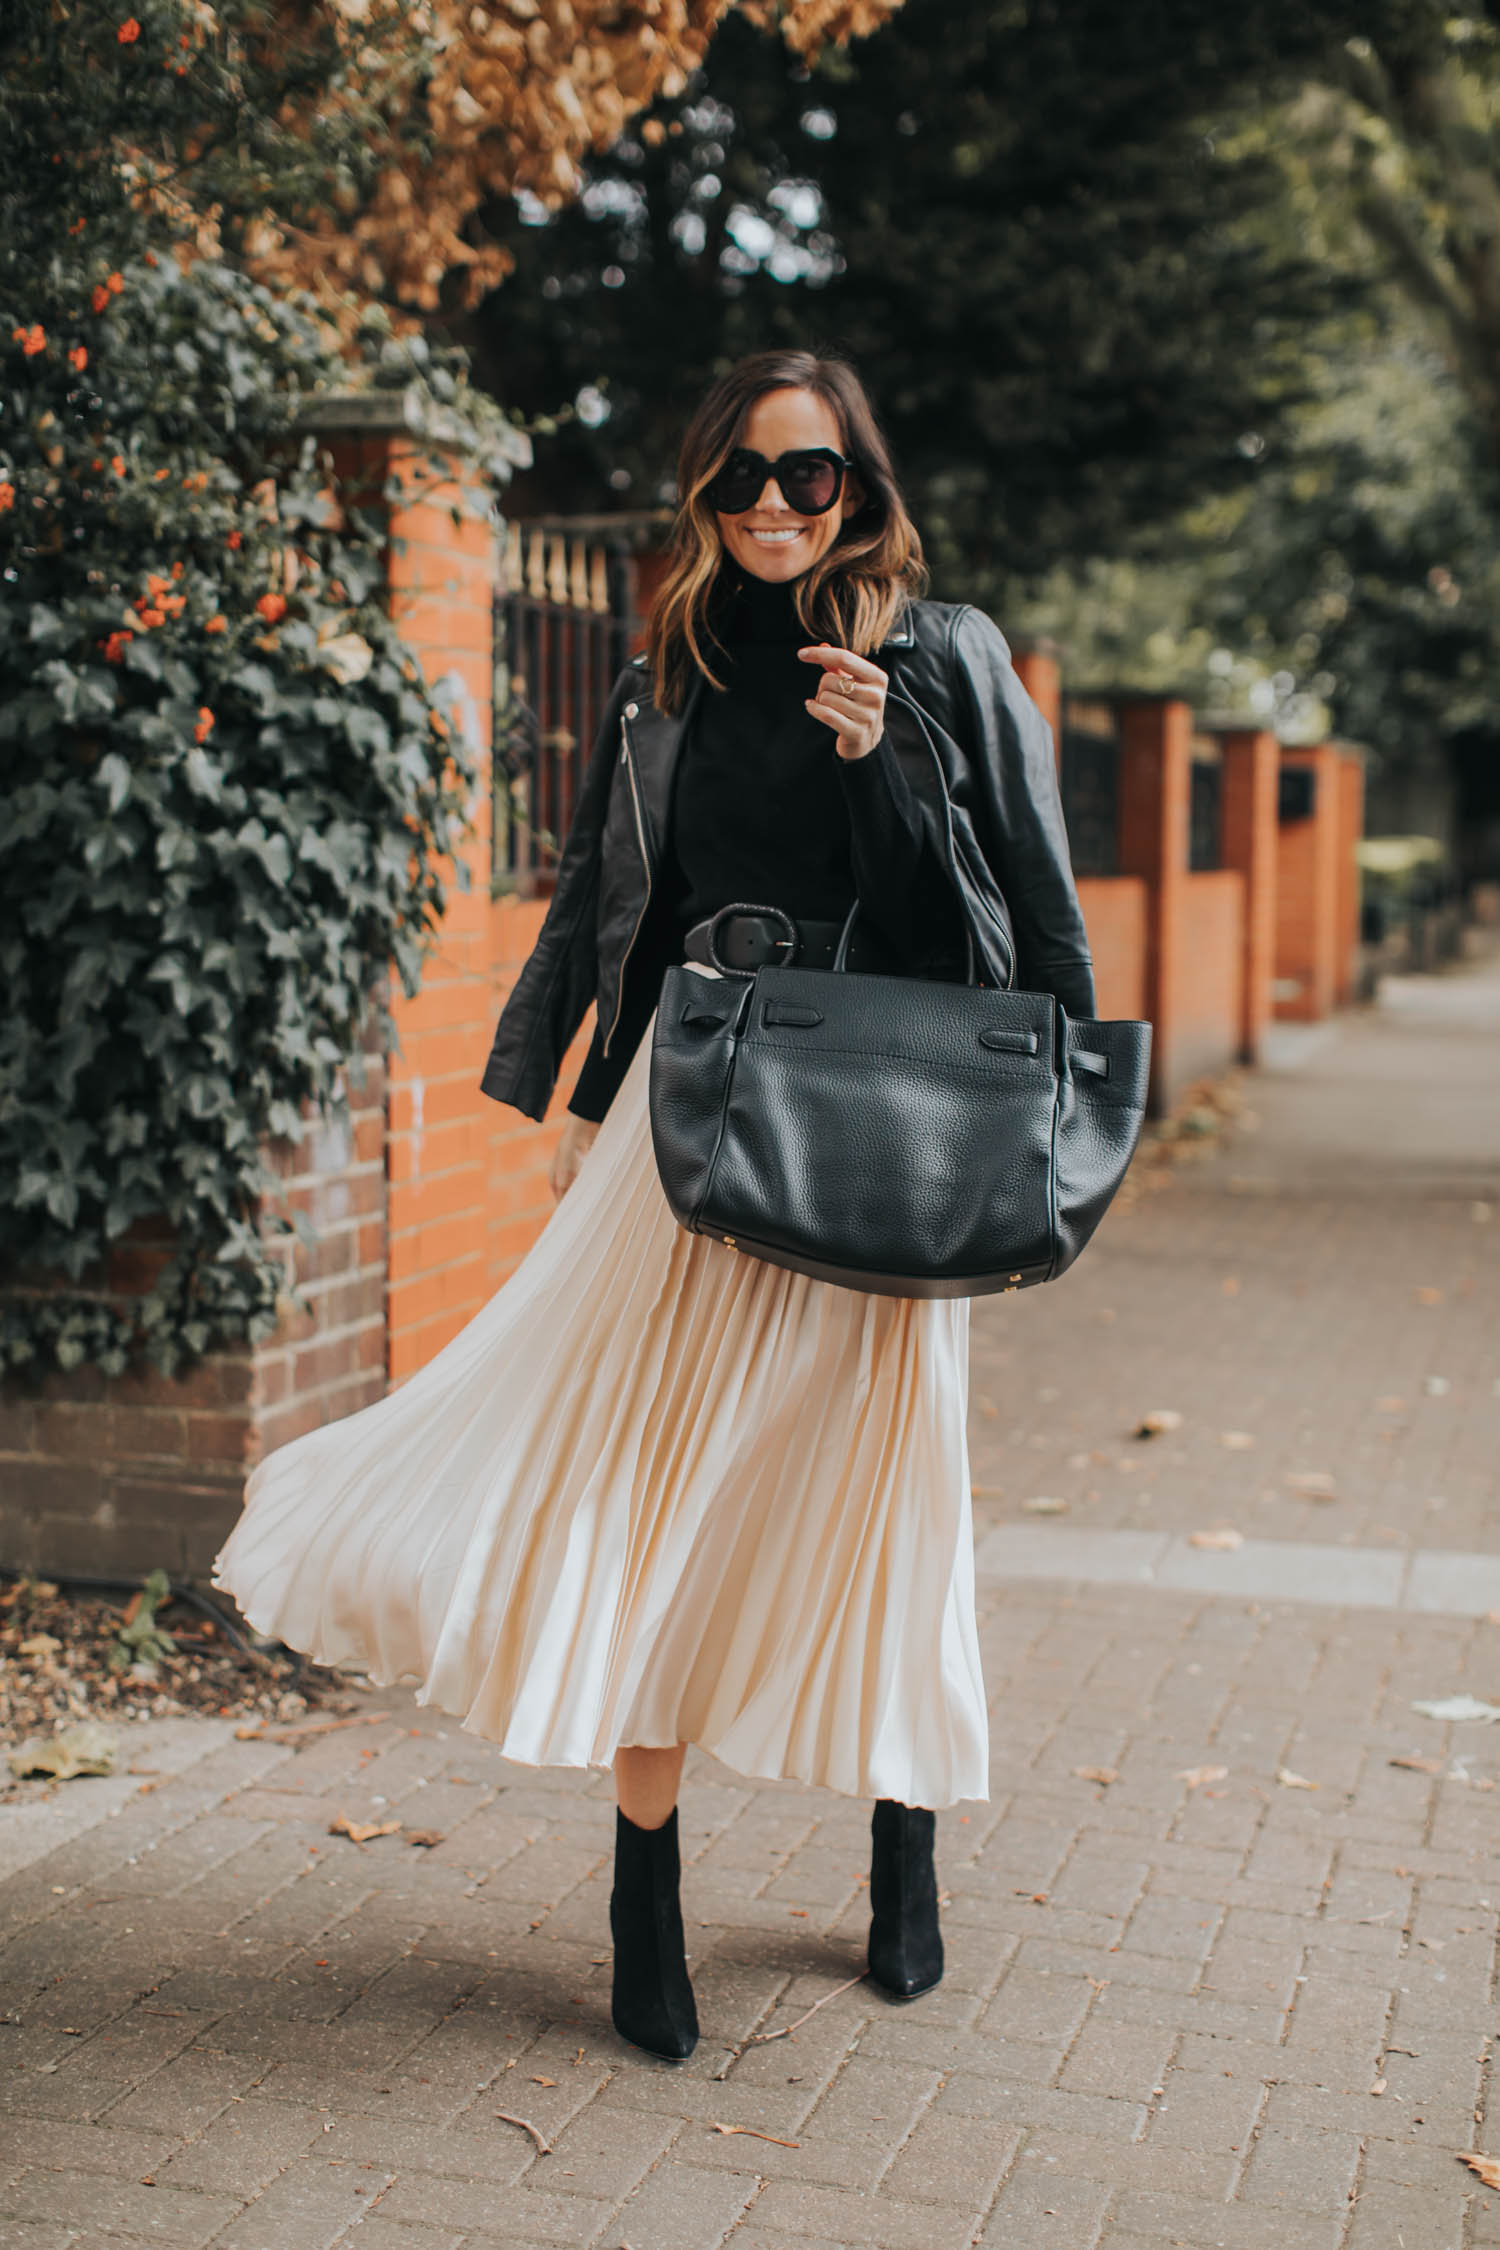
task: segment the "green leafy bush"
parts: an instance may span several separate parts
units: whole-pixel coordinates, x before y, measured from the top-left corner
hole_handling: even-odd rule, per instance
[[[440,863],[456,842],[473,774],[384,610],[380,523],[370,510],[336,503],[313,440],[288,437],[310,392],[348,381],[310,307],[281,302],[228,266],[147,253],[109,272],[89,259],[87,230],[41,259],[0,247],[0,1156],[0,1352],[6,1365],[92,1362],[117,1373],[141,1347],[167,1371],[213,1344],[270,1326],[282,1264],[260,1216],[266,1138],[298,1133],[304,1103],[327,1104],[373,1029],[381,1035],[389,964],[411,990],[443,903]],[[175,1249],[145,1294],[128,1300],[110,1292],[110,1257],[130,1230],[165,1220]]]

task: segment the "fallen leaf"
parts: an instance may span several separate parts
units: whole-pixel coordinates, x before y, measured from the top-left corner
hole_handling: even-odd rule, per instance
[[[1393,1756],[1388,1759],[1388,1764],[1393,1767],[1433,1774],[1441,1771],[1443,1760],[1438,1757],[1412,1756]]]
[[[1118,1769],[1090,1766],[1082,1766],[1072,1770],[1075,1777],[1104,1786],[1112,1785],[1118,1778]]]
[[[1065,1499],[1048,1496],[1037,1496],[1026,1500],[1023,1504],[1024,1512],[1039,1515],[1053,1515],[1067,1512],[1069,1504]]]
[[[1459,2161],[1470,2168],[1487,2187],[1500,2189],[1500,2158],[1463,2152],[1459,2154]]]
[[[1150,1410],[1143,1416],[1134,1433],[1137,1438],[1146,1439],[1178,1430],[1183,1424],[1183,1415],[1178,1410],[1164,1409]]]
[[[993,1497],[1000,1498],[1004,1496],[1003,1488],[998,1486],[975,1483],[970,1485],[972,1497],[981,1498]]]
[[[545,2139],[538,2128],[529,2120],[514,2114],[496,2111],[494,2114],[498,2120],[509,2123],[520,2128],[531,2136],[540,2154],[549,2156],[552,2152],[551,2146]]]
[[[407,1841],[412,1845],[427,1848],[434,1848],[442,1844],[445,1835],[436,1831],[424,1829],[407,1831]]]
[[[712,2122],[709,2129],[723,2136],[741,2135],[758,2138],[771,2143],[792,2149],[800,2148],[800,2142],[787,2139],[744,2125]]]
[[[58,1637],[42,1632],[29,1637],[18,1644],[18,1653],[25,1656],[44,1657],[63,1646],[63,1642]]]
[[[535,2083],[543,2087],[553,2087],[558,2083],[554,2078],[547,2076],[532,2074],[531,2082]]]
[[[1387,2086],[1387,2080],[1383,2075],[1376,2078],[1370,2089],[1371,2096],[1379,2096],[1385,2093]]]
[[[1336,1481],[1332,1473],[1319,1471],[1294,1471],[1287,1474],[1285,1481],[1289,1489],[1309,1498],[1320,1499],[1330,1499],[1336,1496]]]
[[[1500,1705],[1483,1702],[1465,1693],[1441,1699],[1414,1701],[1411,1707],[1420,1714],[1447,1722],[1467,1722],[1494,1723],[1500,1720]]]
[[[1414,1293],[1416,1303],[1425,1306],[1433,1306],[1441,1302],[1443,1294],[1442,1290],[1434,1287],[1424,1286],[1416,1289]]]
[[[1188,1535],[1188,1544],[1196,1548],[1220,1551],[1233,1551],[1244,1544],[1244,1535],[1238,1530],[1228,1526],[1214,1529],[1196,1531]]]
[[[1223,1447],[1229,1450],[1248,1450],[1253,1448],[1255,1441],[1253,1434],[1237,1430],[1221,1432],[1220,1442]]]
[[[1205,1765],[1180,1771],[1174,1777],[1184,1782],[1190,1788],[1196,1788],[1208,1783],[1227,1778],[1229,1768],[1218,1765]]]
[[[351,1821],[347,1813],[341,1812],[328,1825],[328,1833],[345,1835],[360,1845],[375,1837],[397,1832],[401,1825],[399,1819],[393,1819],[384,1823],[364,1823]]]
[[[1405,1408],[1406,1402],[1404,1398],[1398,1395],[1381,1396],[1377,1401],[1377,1409],[1382,1412],[1392,1413],[1401,1411]]]
[[[335,1731],[381,1723],[390,1716],[383,1709],[347,1717],[316,1721],[294,1726],[268,1727],[259,1723],[235,1728],[235,1740],[269,1740],[292,1746]],[[361,1684],[357,1679],[349,1683],[357,1687]]]
[[[1276,1774],[1277,1783],[1284,1787],[1305,1790],[1317,1790],[1321,1785],[1317,1782],[1306,1778],[1284,1767],[1278,1767]]]
[[[49,1738],[31,1737],[6,1755],[11,1772],[18,1778],[40,1773],[60,1779],[112,1773],[116,1767],[117,1748],[115,1735],[110,1729],[95,1721],[81,1721],[61,1728]]]
[[[1223,1278],[1221,1282],[1221,1292],[1228,1297],[1238,1294],[1241,1285],[1238,1276],[1230,1275]]]

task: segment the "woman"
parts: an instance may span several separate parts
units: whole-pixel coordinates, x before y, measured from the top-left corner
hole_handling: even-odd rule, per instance
[[[521,1267],[457,1339],[391,1398],[274,1453],[257,1471],[214,1574],[257,1626],[327,1662],[356,1655],[528,1763],[613,1764],[617,1782],[612,2018],[625,2038],[673,2061],[691,2054],[699,2031],[682,1938],[676,1802],[685,1744],[696,1741],[736,1770],[873,1796],[870,1974],[901,1998],[932,1988],[943,1971],[933,1852],[934,1808],[987,1795],[987,1730],[975,1624],[966,1446],[967,1301],[876,1297],[781,1270],[675,1226],[654,1171],[648,1112],[649,1029],[666,965],[686,959],[710,977],[781,957],[791,916],[801,964],[827,966],[849,908],[859,905],[849,967],[1050,989],[1074,1015],[1093,1015],[1093,975],[1068,863],[1049,732],[1017,683],[1001,634],[977,611],[919,600],[921,552],[866,396],[848,365],[800,351],[747,359],[716,383],[689,426],[680,463],[681,505],[644,655],[627,667],[606,709],[539,938],[501,1015],[483,1088],[538,1119],[591,1000],[598,1020],[552,1166],[557,1209]]]

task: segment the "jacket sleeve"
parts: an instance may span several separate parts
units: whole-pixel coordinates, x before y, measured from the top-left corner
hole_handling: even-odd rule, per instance
[[[1016,987],[1051,992],[1073,1017],[1093,1018],[1096,1004],[1091,954],[1071,867],[1051,730],[1017,677],[1005,638],[989,617],[967,606],[956,614],[954,638],[960,705],[973,761],[980,841],[1008,906],[1017,945]]]
[[[602,835],[623,705],[639,674],[629,667],[617,681],[603,715],[557,869],[556,885],[536,943],[503,1007],[481,1083],[482,1092],[538,1121],[546,1114],[562,1059],[595,996],[597,977],[597,916]]]

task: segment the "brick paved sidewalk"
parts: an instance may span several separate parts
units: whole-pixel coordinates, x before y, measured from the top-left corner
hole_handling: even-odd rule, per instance
[[[370,1696],[378,1718],[292,1746],[236,1739],[227,1721],[139,1727],[129,1763],[156,1773],[69,1784],[2,1817],[0,2239],[13,2250],[152,2243],[234,2250],[450,2250],[573,2244],[632,2250],[960,2250],[977,2242],[1010,2250],[1459,2250],[1500,2243],[1500,2198],[1457,2159],[1500,2144],[1483,2113],[1500,1872],[1500,1730],[1421,1717],[1412,1702],[1462,1692],[1500,1702],[1500,1630],[1485,1617],[1336,1607],[1325,1573],[1250,1598],[1091,1581],[980,1580],[994,1753],[991,1799],[941,1816],[949,1974],[937,1992],[903,2007],[861,1984],[869,1807],[793,1786],[752,1786],[695,1754],[684,1799],[685,1897],[704,2040],[681,2071],[626,2050],[608,2026],[608,1777],[520,1770],[397,1690]],[[1241,1529],[1251,1550],[1495,1551],[1498,1207],[1493,1148],[1500,978],[1479,972],[1412,990],[1256,1085],[1261,1129],[1122,1218],[1059,1288],[976,1310],[974,1455],[987,1554],[1011,1532]],[[1128,1432],[1147,1406],[1180,1410],[1182,1430],[1141,1444]],[[337,1813],[404,1827],[362,1845],[328,1833]],[[1057,1522],[1024,1509],[1040,1496],[1069,1503]],[[1332,1475],[1328,1500],[1287,1480]]]

